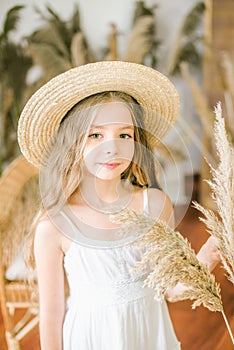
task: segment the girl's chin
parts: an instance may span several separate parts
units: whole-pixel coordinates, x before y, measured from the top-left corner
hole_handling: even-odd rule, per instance
[[[112,180],[120,180],[121,178],[121,174],[96,174],[92,173],[91,176],[92,176],[97,180],[109,181]]]
[[[87,176],[88,174],[98,179],[105,180],[110,180],[119,179],[121,178],[121,174],[126,170],[126,168],[113,166],[107,166],[105,167],[100,167],[94,171],[95,167],[91,168],[86,168],[85,173]]]

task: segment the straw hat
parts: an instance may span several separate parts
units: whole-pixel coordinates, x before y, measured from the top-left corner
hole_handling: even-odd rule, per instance
[[[103,62],[92,63],[71,69],[55,77],[39,89],[29,100],[23,110],[20,117],[18,127],[18,140],[22,152],[29,162],[39,167],[42,161],[43,154],[50,140],[56,133],[61,121],[68,111],[77,103],[88,96],[105,91],[121,91],[133,96],[146,110],[156,112],[146,115],[145,122],[146,129],[148,130],[155,136],[156,140],[161,140],[168,130],[174,123],[178,113],[179,105],[179,98],[176,90],[173,84],[163,75],[154,69],[140,64],[118,61],[105,61]]]

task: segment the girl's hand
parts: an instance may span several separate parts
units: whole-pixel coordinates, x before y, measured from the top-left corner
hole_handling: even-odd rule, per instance
[[[217,247],[218,245],[218,241],[215,237],[211,236],[210,236],[203,246],[202,246],[197,255],[198,260],[203,264],[207,265],[209,271],[212,271],[217,265],[220,261],[220,255]]]
[[[217,247],[218,243],[218,240],[214,237],[212,236],[211,235],[198,252],[197,257],[200,263],[201,263],[208,266],[209,271],[212,271],[220,261],[220,255]],[[176,302],[177,300],[176,296],[178,296],[184,292],[185,291],[189,289],[189,287],[181,283],[179,283],[173,288],[168,290],[165,296],[166,300],[170,301],[171,302]]]
[[[168,289],[165,296],[165,299],[170,302],[174,302],[178,301],[176,297],[183,293],[185,291],[189,289],[190,288],[184,285],[184,284],[179,282],[176,286],[176,287]]]

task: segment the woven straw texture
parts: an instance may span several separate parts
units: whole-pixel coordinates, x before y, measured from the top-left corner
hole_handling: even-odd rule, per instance
[[[11,209],[14,205],[16,199],[23,187],[29,179],[38,174],[38,170],[33,166],[29,163],[27,161],[23,156],[20,156],[14,160],[7,168],[4,172],[0,179],[0,211],[1,215],[0,220],[0,224],[7,220]]]

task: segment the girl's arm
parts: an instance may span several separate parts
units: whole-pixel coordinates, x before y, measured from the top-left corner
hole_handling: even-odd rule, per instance
[[[167,195],[165,193],[158,189],[151,188],[147,190],[149,191],[148,192],[149,212],[152,217],[156,219],[159,219],[163,221],[169,226],[173,228],[175,227],[174,212],[173,207],[171,201]]]
[[[65,310],[64,283],[63,259],[64,255],[61,248],[60,241],[60,235],[50,221],[46,219],[40,222],[37,227],[35,234],[34,249],[38,279],[40,314],[40,330],[41,350],[62,350],[62,328]]]

